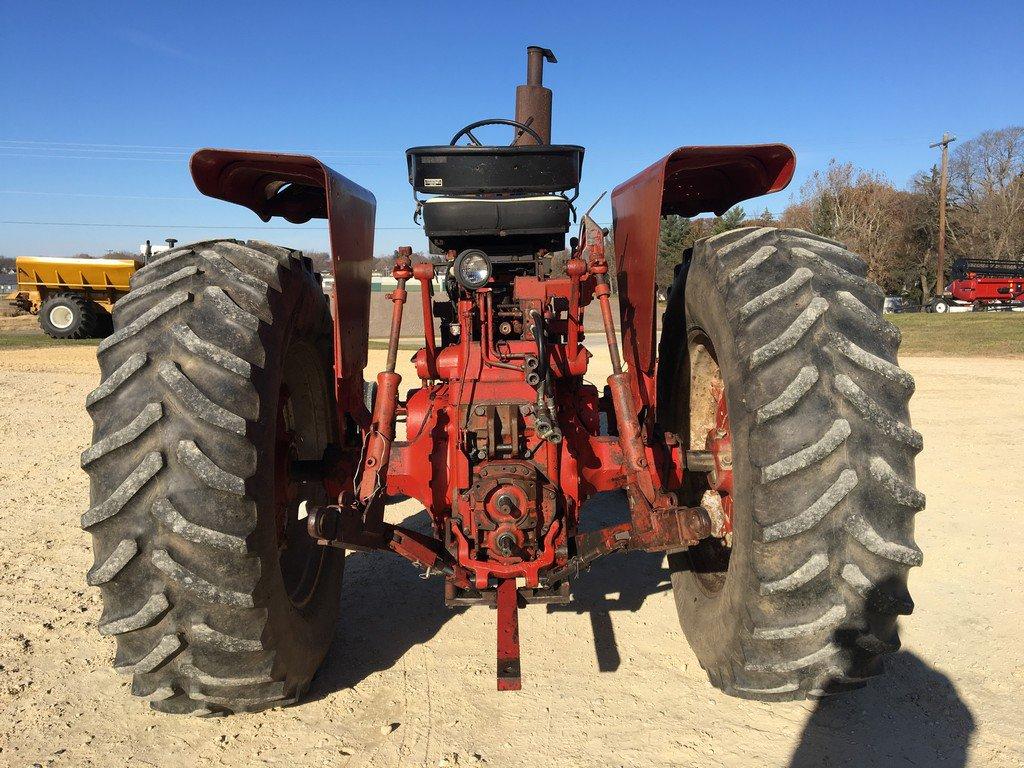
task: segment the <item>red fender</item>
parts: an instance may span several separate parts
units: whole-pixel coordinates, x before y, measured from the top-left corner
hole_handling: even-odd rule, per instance
[[[302,155],[211,149],[202,149],[193,154],[190,164],[193,179],[199,191],[208,196],[239,204],[252,210],[265,222],[278,215],[293,223],[304,223],[314,218],[327,218],[335,286],[332,309],[335,319],[334,351],[340,409],[358,411],[362,400],[362,372],[367,363],[372,260],[376,202],[372,193],[310,156]]]
[[[655,280],[660,221],[663,215],[676,214],[688,217],[707,212],[722,214],[738,202],[785,188],[791,180],[795,167],[795,153],[783,143],[745,146],[704,146],[679,148],[614,189],[612,195],[613,221],[624,358],[634,374],[635,393],[644,405],[653,406],[656,400],[654,379],[656,334],[655,315]]]

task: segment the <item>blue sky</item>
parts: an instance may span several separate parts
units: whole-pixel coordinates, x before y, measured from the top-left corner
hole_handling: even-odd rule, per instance
[[[457,128],[480,117],[512,117],[514,88],[524,77],[524,46],[537,43],[554,49],[560,61],[546,70],[546,84],[555,89],[554,140],[587,146],[581,202],[585,205],[678,145],[786,141],[798,152],[797,176],[788,191],[746,204],[746,211],[781,210],[810,173],[826,166],[831,157],[883,172],[899,186],[938,157],[927,145],[948,129],[964,139],[988,129],[1024,122],[1024,3],[1014,0],[987,2],[827,2],[820,0],[785,3],[491,2],[132,2],[70,3],[0,1],[0,222],[71,222],[73,226],[0,223],[0,255],[101,253],[171,236],[187,241],[219,236],[256,237],[308,249],[326,248],[323,223],[269,230],[249,211],[198,195],[186,170],[190,150],[205,146],[312,152],[378,196],[376,251],[425,242],[411,222],[412,204],[403,155],[407,146],[446,142]],[[607,200],[597,210],[598,220],[611,221]]]

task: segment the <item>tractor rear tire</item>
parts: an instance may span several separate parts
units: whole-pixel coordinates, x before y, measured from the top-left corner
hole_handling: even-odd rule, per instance
[[[924,497],[914,486],[914,457],[922,448],[922,437],[909,426],[908,403],[914,380],[895,364],[900,332],[880,315],[885,293],[866,279],[866,264],[840,244],[799,230],[743,228],[697,242],[687,265],[678,274],[666,314],[661,353],[669,378],[660,383],[668,428],[700,450],[701,435],[690,436],[692,406],[691,361],[695,340],[704,340],[723,382],[733,438],[732,547],[715,538],[669,558],[676,603],[684,633],[713,684],[732,696],[767,701],[817,697],[857,687],[881,670],[881,655],[898,649],[897,618],[914,607],[907,589],[907,571],[923,559],[913,539],[913,515],[924,507]],[[699,504],[700,488],[689,502]]]
[[[323,504],[327,497],[322,482],[291,481],[291,460],[319,461],[329,445],[336,442],[331,315],[310,261],[298,252],[261,243],[223,240],[176,247],[134,273],[131,291],[114,305],[114,332],[98,346],[102,381],[86,400],[94,423],[93,444],[81,457],[91,481],[91,508],[82,516],[82,526],[92,534],[95,562],[87,582],[101,589],[104,608],[98,631],[117,639],[116,670],[134,676],[132,692],[162,712],[203,714],[255,710],[290,703],[303,694],[328,650],[339,609],[344,552],[319,546],[306,534],[300,503]]]
[[[56,339],[82,339],[94,337],[99,329],[99,306],[76,293],[64,292],[50,296],[42,302],[38,316],[38,321],[41,328],[49,337]]]

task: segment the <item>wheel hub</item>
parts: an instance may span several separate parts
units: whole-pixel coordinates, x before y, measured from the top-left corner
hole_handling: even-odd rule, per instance
[[[74,313],[69,307],[61,305],[51,309],[48,316],[49,322],[56,328],[60,330],[65,330],[73,324],[74,320]]]
[[[726,546],[731,546],[733,505],[733,470],[732,441],[727,402],[720,377],[712,385],[713,393],[716,400],[715,426],[708,431],[705,448],[712,454],[714,461],[714,468],[707,476],[709,488],[702,501],[706,501],[715,509],[710,512],[714,526],[713,535],[724,540]],[[714,495],[718,499],[708,499],[709,495]]]
[[[711,454],[714,463],[705,476],[706,485],[700,503],[711,519],[713,535],[686,551],[689,567],[702,591],[710,597],[723,589],[727,576],[732,552],[733,534],[733,462],[731,429],[724,383],[715,350],[710,338],[704,331],[696,328],[691,331],[688,341],[690,368],[689,445],[696,450],[703,449]]]

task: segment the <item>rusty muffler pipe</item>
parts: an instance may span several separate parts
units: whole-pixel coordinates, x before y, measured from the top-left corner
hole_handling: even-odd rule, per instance
[[[537,46],[528,46],[527,51],[527,82],[516,89],[516,98],[515,121],[528,125],[541,136],[544,144],[551,144],[552,93],[550,89],[543,86],[543,66],[545,60],[551,63],[557,63],[557,59],[551,50]],[[535,144],[536,140],[525,132],[516,137],[514,145]]]
[[[555,61],[554,57],[550,50],[541,48],[538,46],[529,46],[527,49],[527,78],[526,85],[533,86],[538,86],[543,85],[543,64],[545,56],[545,52],[552,57],[552,61]]]

